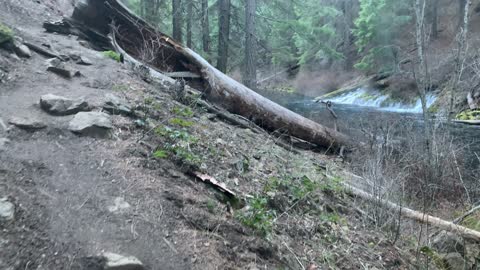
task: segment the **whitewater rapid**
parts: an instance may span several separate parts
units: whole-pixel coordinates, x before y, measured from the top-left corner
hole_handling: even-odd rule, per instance
[[[334,103],[353,105],[368,107],[373,107],[382,110],[395,112],[412,113],[422,113],[422,107],[420,98],[416,99],[415,103],[407,104],[399,102],[395,103],[387,102],[390,96],[385,95],[378,91],[374,90],[368,90],[363,88],[359,88],[359,89],[330,98],[324,99],[326,101],[330,101]],[[431,107],[435,101],[437,97],[432,94],[427,94],[427,108]]]

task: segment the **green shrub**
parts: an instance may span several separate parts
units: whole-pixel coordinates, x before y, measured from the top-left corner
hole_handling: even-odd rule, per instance
[[[102,53],[104,56],[114,60],[118,62],[121,62],[121,55],[118,53],[114,51],[110,50],[108,51],[103,51]]]
[[[173,118],[169,120],[170,124],[175,125],[182,127],[190,127],[194,125],[194,123],[193,122],[178,118]]]
[[[269,236],[273,230],[275,215],[275,211],[268,208],[268,198],[257,195],[256,196],[248,200],[248,206],[245,211],[238,214],[237,217],[244,225],[249,227],[253,229],[259,233],[263,236]]]
[[[4,24],[0,23],[0,44],[13,40],[14,35],[13,30],[12,30]]]
[[[164,150],[158,150],[154,152],[153,155],[156,158],[161,158],[161,159],[169,157],[168,156],[168,152]]]
[[[478,109],[474,110],[467,110],[460,113],[456,115],[456,119],[461,120],[480,120],[480,110]]]
[[[194,113],[189,107],[182,108],[177,106],[172,109],[172,111],[173,113],[179,116],[187,117],[191,117],[195,114]]]

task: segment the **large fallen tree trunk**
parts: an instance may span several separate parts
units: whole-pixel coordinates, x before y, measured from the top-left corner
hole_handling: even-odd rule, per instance
[[[280,131],[318,145],[337,150],[344,146],[350,148],[355,144],[345,135],[299,115],[283,107],[260,95],[232,79],[215,68],[195,52],[176,43],[172,38],[156,30],[130,11],[118,0],[108,0],[104,1],[92,0],[82,0],[76,7],[70,22],[93,42],[100,42],[99,47],[104,46],[104,40],[101,36],[107,36],[110,32],[114,32],[115,43],[127,54],[143,63],[157,72],[165,74],[173,72],[185,72],[200,76],[191,76],[185,79],[192,87],[204,89],[206,98],[224,107],[230,112],[241,115],[249,119],[270,131]]]

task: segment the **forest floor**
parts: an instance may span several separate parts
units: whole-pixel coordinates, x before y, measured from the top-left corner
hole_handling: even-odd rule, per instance
[[[42,27],[43,20],[60,18],[55,1],[21,1],[0,2],[0,19],[25,40],[35,44],[48,44],[51,50],[63,55],[76,54],[91,59],[93,66],[81,66],[67,61],[69,67],[80,72],[83,76],[65,79],[46,70],[45,58],[35,53],[29,59],[19,59],[5,51],[0,51],[0,66],[9,71],[7,81],[0,85],[0,159],[0,198],[5,198],[16,206],[12,221],[0,221],[0,269],[102,269],[94,257],[105,251],[134,256],[144,263],[147,269],[410,269],[416,250],[409,240],[401,239],[394,244],[393,237],[373,227],[355,206],[359,203],[342,191],[338,158],[316,151],[287,149],[275,143],[278,139],[267,133],[239,127],[223,122],[192,102],[179,102],[172,98],[172,86],[146,83],[124,65],[80,44],[76,37],[45,33]],[[51,116],[37,106],[41,96],[49,93],[71,98],[83,97],[99,112],[106,94],[113,94],[125,100],[134,108],[136,117],[111,115],[114,127],[110,138],[103,139],[77,136],[66,128],[74,116]],[[227,199],[223,193],[191,176],[194,169],[214,177],[236,193],[241,200],[239,204]],[[34,132],[7,125],[12,116],[43,122],[48,127]]]

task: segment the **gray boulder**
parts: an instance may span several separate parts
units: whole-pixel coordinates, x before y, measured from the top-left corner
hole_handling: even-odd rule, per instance
[[[432,247],[438,251],[440,253],[460,253],[463,257],[464,255],[465,248],[463,239],[458,236],[455,234],[446,231],[442,231],[433,239],[432,243]]]
[[[110,113],[115,115],[118,114],[129,116],[133,114],[130,104],[129,104],[124,100],[112,94],[107,94],[105,97],[105,101],[103,107],[104,110]]]
[[[132,256],[125,256],[113,253],[107,252],[106,252],[102,254],[102,256],[105,260],[105,265],[104,269],[107,270],[141,270],[145,269],[141,261],[136,258]]]
[[[109,134],[113,126],[111,121],[109,115],[101,112],[78,112],[75,116],[71,121],[69,125],[69,130],[77,134],[85,136],[98,137],[107,137]]]
[[[10,143],[10,140],[6,138],[0,138],[0,151],[1,151],[5,150],[6,146],[6,145]]]
[[[48,95],[43,95],[40,99],[40,107],[45,111],[50,114],[55,115],[66,115],[75,114],[82,111],[89,111],[90,107],[88,103],[83,99],[79,99],[75,100],[51,94],[46,94]]]
[[[13,203],[10,202],[6,199],[8,198],[0,198],[0,221],[10,221],[14,219],[15,208]]]
[[[9,123],[17,127],[25,130],[34,131],[46,128],[46,125],[40,121],[39,120],[21,117],[12,117],[9,121]]]
[[[72,78],[73,74],[74,75],[73,71],[67,68],[66,66],[60,59],[56,58],[52,58],[52,59],[47,60],[47,71],[50,71],[59,75],[66,78]]]

